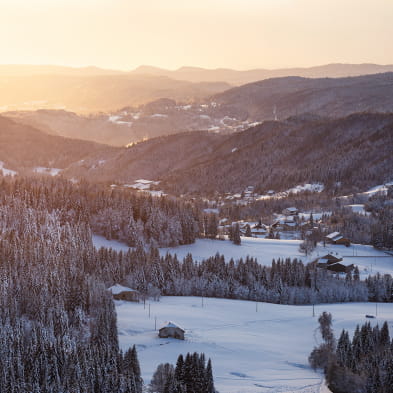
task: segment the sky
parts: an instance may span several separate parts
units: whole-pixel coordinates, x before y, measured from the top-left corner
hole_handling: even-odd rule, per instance
[[[393,64],[393,0],[175,0],[0,0],[0,64],[51,64],[73,66],[93,65],[105,68],[130,70],[140,65],[151,65],[171,69],[175,69],[184,65],[211,68],[225,67],[238,69],[304,67],[337,62]]]

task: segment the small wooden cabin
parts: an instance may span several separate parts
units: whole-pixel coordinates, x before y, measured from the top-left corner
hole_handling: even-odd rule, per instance
[[[136,290],[123,286],[119,284],[116,284],[111,287],[107,289],[112,293],[114,299],[117,300],[123,300],[128,301],[139,302],[140,298],[140,292]]]
[[[184,338],[185,330],[175,323],[170,321],[167,323],[159,329],[159,337],[162,338],[167,338],[169,337],[177,339],[184,340]]]

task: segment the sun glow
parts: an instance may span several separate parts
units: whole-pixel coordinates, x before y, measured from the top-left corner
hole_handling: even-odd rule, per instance
[[[361,1],[348,0],[344,2],[337,0],[211,0],[189,1],[171,0],[165,1],[149,0],[145,1],[115,0],[38,0],[33,2],[20,0],[2,0],[0,16],[0,41],[1,53],[0,64],[56,64],[80,66],[91,65],[128,70],[142,64],[150,64],[173,69],[185,65],[205,66],[210,68],[225,67],[244,69],[258,67],[275,68],[291,66],[306,66],[334,62],[362,62],[393,63],[393,23],[393,2],[387,0]]]

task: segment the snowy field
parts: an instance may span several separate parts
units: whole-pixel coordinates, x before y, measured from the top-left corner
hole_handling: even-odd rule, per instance
[[[319,244],[312,254],[307,257],[299,251],[300,240],[282,240],[258,238],[252,238],[242,237],[241,245],[235,245],[231,242],[227,240],[196,239],[195,243],[187,245],[170,248],[161,248],[159,253],[163,256],[168,252],[172,254],[176,254],[182,260],[188,253],[192,254],[194,260],[200,261],[216,254],[216,253],[223,254],[228,262],[231,257],[235,260],[248,256],[256,258],[258,262],[264,265],[270,266],[273,258],[296,258],[300,259],[304,262],[310,262],[329,253],[339,257],[343,258],[342,263],[346,265],[354,264],[358,266],[361,274],[364,277],[378,272],[382,274],[393,274],[393,256],[367,245],[352,244],[349,248],[342,245],[325,245]],[[101,236],[93,235],[93,242],[96,248],[104,247],[111,248],[118,251],[126,251],[130,248],[123,243],[113,240],[110,241]]]
[[[367,303],[353,303],[315,306],[316,317],[312,317],[312,306],[290,306],[234,300],[204,298],[202,308],[202,299],[197,297],[163,297],[160,301],[150,303],[150,317],[148,304],[117,301],[118,328],[120,344],[123,350],[136,344],[144,380],[148,384],[158,364],[168,362],[175,364],[178,355],[196,351],[203,352],[212,359],[216,388],[222,393],[318,393],[321,387],[321,375],[309,368],[307,358],[314,346],[320,343],[317,318],[324,310],[333,314],[333,326],[337,338],[344,327],[352,333],[357,325],[366,322],[365,314],[375,314],[375,304]],[[155,328],[155,316],[157,320],[157,329],[168,320],[176,322],[186,330],[185,341],[158,338]],[[378,318],[369,320],[373,325],[388,320],[391,331],[393,331],[393,304],[378,304]]]
[[[372,246],[353,244],[349,247],[341,245],[325,245],[319,244],[312,254],[307,257],[299,251],[300,240],[281,240],[258,238],[250,238],[242,237],[241,245],[238,246],[227,240],[223,241],[204,239],[197,239],[194,244],[181,246],[172,248],[164,248],[160,249],[161,256],[168,252],[174,254],[176,253],[179,258],[184,258],[188,253],[192,254],[195,260],[200,261],[218,253],[223,254],[228,261],[231,257],[236,259],[244,258],[248,255],[257,258],[259,263],[270,266],[273,258],[296,258],[300,259],[304,262],[310,262],[329,253],[336,255],[343,258],[343,264],[349,265],[353,264],[358,266],[362,275],[375,274],[376,272],[393,274],[393,256],[373,248]]]

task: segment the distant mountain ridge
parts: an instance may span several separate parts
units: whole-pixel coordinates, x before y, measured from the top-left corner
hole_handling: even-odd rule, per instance
[[[12,75],[2,74],[0,69],[0,111],[47,109],[65,109],[81,113],[92,113],[117,110],[126,106],[141,105],[160,98],[169,98],[181,102],[196,102],[228,89],[230,85],[224,82],[201,82],[196,83],[187,81],[171,79],[165,76],[142,75],[122,73],[114,74],[97,73],[87,74],[72,71],[68,74],[58,73],[48,73],[27,75],[23,74]]]
[[[266,79],[293,76],[298,76],[308,78],[320,78],[325,77],[338,78],[374,74],[380,73],[393,72],[393,65],[381,65],[368,63],[362,64],[348,64],[335,63],[320,66],[274,69],[266,69],[236,70],[224,68],[210,69],[195,67],[182,67],[174,71],[150,66],[141,66],[135,69],[132,73],[137,74],[168,76],[167,77],[195,82],[207,81],[222,81],[234,85],[241,85]]]

